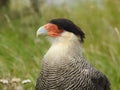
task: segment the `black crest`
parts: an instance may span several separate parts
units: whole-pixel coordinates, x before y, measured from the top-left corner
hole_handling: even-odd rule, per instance
[[[53,19],[49,21],[49,23],[56,24],[57,25],[59,29],[63,29],[67,31],[71,32],[80,37],[81,42],[83,42],[85,37],[85,35],[83,31],[76,25],[71,21],[67,19],[61,18],[57,18],[59,19]]]

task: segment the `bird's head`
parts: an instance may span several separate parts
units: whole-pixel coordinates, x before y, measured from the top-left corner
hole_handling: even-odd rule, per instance
[[[85,35],[83,31],[76,25],[71,21],[67,19],[61,18],[57,18],[59,19],[53,19],[51,20],[46,24],[42,26],[38,29],[36,34],[38,35],[36,36],[42,35],[46,35],[53,38],[57,38],[64,37],[65,40],[66,38],[66,40],[70,38],[72,36],[77,37],[75,38],[79,39],[80,42],[83,42],[85,37]]]

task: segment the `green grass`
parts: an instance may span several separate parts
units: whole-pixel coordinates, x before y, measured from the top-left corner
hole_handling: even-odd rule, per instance
[[[21,78],[22,80],[26,79],[30,79],[32,82],[29,84],[22,85],[24,89],[25,90],[34,90],[36,79],[38,77],[40,69],[41,64],[41,60],[43,56],[49,47],[50,46],[48,42],[43,38],[37,39],[35,33],[36,35],[36,30],[42,25],[46,23],[49,19],[55,18],[62,17],[71,19],[75,23],[82,28],[82,30],[86,33],[86,37],[85,41],[83,45],[83,53],[84,55],[91,64],[101,71],[107,76],[111,83],[111,90],[120,90],[120,17],[119,19],[120,11],[119,4],[120,4],[119,0],[110,0],[105,2],[104,1],[104,5],[103,9],[98,8],[95,3],[89,3],[78,5],[70,9],[64,6],[62,8],[50,7],[44,6],[41,10],[41,16],[40,16],[36,14],[32,13],[28,15],[24,15],[24,12],[18,12],[19,16],[14,15],[12,15],[17,17],[13,18],[15,17],[10,17],[7,15],[9,14],[4,12],[2,17],[0,17],[0,79],[3,78],[7,79],[10,78],[15,78],[13,77]],[[4,85],[0,84],[0,89],[2,89]]]

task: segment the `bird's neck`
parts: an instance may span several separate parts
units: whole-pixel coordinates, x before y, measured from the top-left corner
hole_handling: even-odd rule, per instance
[[[50,63],[52,63],[52,64],[61,62],[61,60],[65,60],[65,57],[67,61],[69,57],[70,58],[74,58],[72,57],[82,56],[81,44],[77,37],[73,35],[73,36],[70,37],[65,39],[61,37],[62,38],[57,38],[56,41],[53,42],[51,47],[50,47],[48,51],[44,57],[44,60],[46,60]]]

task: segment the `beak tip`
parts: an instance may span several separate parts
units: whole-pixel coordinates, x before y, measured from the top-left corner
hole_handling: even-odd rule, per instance
[[[39,30],[37,30],[36,34],[36,38],[37,37],[40,35]]]
[[[36,33],[36,37],[40,36],[41,35],[46,35],[47,31],[44,27],[45,26],[43,26],[39,28]]]

